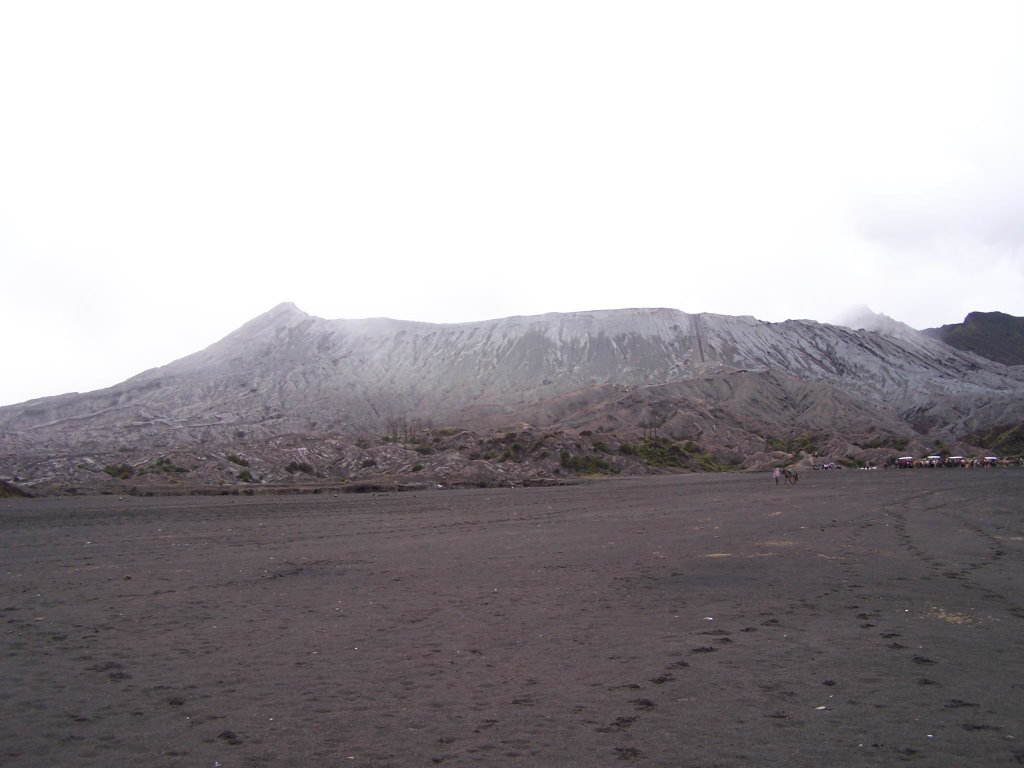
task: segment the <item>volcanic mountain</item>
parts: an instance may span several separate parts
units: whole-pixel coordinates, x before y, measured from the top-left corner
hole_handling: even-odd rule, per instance
[[[96,478],[158,476],[164,481],[224,484],[262,480],[268,484],[304,475],[342,483],[397,473],[444,483],[529,481],[586,471],[650,472],[660,468],[762,467],[785,456],[841,457],[849,461],[881,460],[898,451],[970,450],[972,434],[1024,420],[1024,372],[960,350],[894,321],[871,331],[801,320],[771,323],[745,317],[685,313],[670,309],[635,309],[553,314],[444,325],[383,319],[327,320],[307,315],[292,304],[281,304],[204,350],[104,390],[45,398],[0,409],[0,474],[49,489],[88,484]]]

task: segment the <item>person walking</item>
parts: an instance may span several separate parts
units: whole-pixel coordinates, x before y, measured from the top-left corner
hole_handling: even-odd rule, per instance
[[[778,486],[781,475],[781,471],[779,467],[775,467],[773,470],[772,476],[774,480],[776,485]]]

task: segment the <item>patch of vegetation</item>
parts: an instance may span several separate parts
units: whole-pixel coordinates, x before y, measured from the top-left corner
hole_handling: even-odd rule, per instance
[[[287,473],[292,474],[299,472],[310,475],[315,475],[315,470],[309,463],[292,461],[284,468]]]
[[[595,451],[606,454],[611,454],[611,450],[605,441],[598,440],[593,442],[593,447]]]
[[[533,454],[545,450],[546,446],[545,437],[540,438],[536,439],[532,442],[527,450],[528,453]]]
[[[414,472],[418,472],[424,469],[424,465],[420,463],[416,463],[411,467],[411,471]]]
[[[690,455],[683,444],[664,437],[648,437],[636,444],[624,442],[620,445],[620,453],[637,457],[649,466],[686,468],[690,466]]]
[[[144,472],[157,473],[188,473],[190,470],[186,468],[177,466],[173,464],[170,459],[163,457],[154,462],[143,470]]]
[[[103,471],[115,479],[128,479],[134,475],[135,471],[129,464],[117,464],[115,465],[108,465],[103,467]]]
[[[360,466],[364,469],[374,466],[377,464],[376,460],[372,458],[367,458],[362,461]]]
[[[936,440],[934,448],[934,453],[944,458],[945,458],[951,455],[951,451],[949,447],[945,442],[941,440]]]
[[[434,449],[430,446],[425,444],[420,444],[415,446],[414,450],[418,453],[422,455],[429,455],[434,453]]]
[[[560,467],[582,474],[612,474],[616,472],[615,468],[604,458],[590,454],[574,455],[567,451],[562,451],[560,457]]]
[[[692,468],[704,471],[727,471],[740,462],[720,463],[713,453],[704,451],[701,445],[689,440],[680,442],[663,437],[654,436],[646,438],[636,444],[625,442],[620,445],[620,453],[636,457],[650,466],[672,468],[688,469]]]
[[[787,438],[765,437],[767,445],[771,450],[792,453],[796,453],[803,452],[809,454],[816,454],[820,453],[815,437],[811,435],[802,435],[795,437]]]
[[[737,460],[726,463],[719,462],[713,453],[701,451],[693,455],[694,462],[702,471],[713,472],[724,472],[733,469],[743,461]]]
[[[1003,456],[1014,456],[1024,454],[1024,422],[1016,424],[1007,424],[996,426],[970,434],[964,439],[970,443],[981,446],[995,454]]]
[[[239,472],[237,476],[238,480],[243,482],[250,483],[254,482],[253,478],[249,469],[244,469]]]
[[[524,460],[526,453],[522,445],[517,441],[511,444],[504,452],[501,459],[503,461],[511,461],[516,463],[520,463]]]
[[[0,480],[0,498],[27,497],[31,495],[20,488],[6,481]],[[67,489],[67,493],[74,493],[76,489],[71,488]]]
[[[900,451],[904,451],[909,443],[909,438],[889,437],[878,437],[870,441],[854,443],[860,448],[866,449],[891,448]]]
[[[242,467],[249,467],[250,465],[248,461],[240,457],[235,454],[228,454],[226,457],[228,461]]]
[[[369,448],[370,444],[368,440],[361,438],[355,441],[354,445],[358,448],[364,450]]]

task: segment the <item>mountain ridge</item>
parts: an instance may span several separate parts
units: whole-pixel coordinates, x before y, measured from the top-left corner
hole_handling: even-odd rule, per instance
[[[925,329],[922,333],[964,351],[972,352],[991,360],[1013,366],[1024,365],[1024,319],[1000,312],[972,312],[967,315],[962,323],[944,325],[937,328]]]
[[[544,460],[529,457],[506,469],[555,474],[554,457],[574,450],[592,453],[594,440],[580,440],[581,432],[607,435],[601,445],[629,444],[658,430],[668,439],[698,444],[705,464],[756,467],[772,461],[773,450],[812,435],[818,453],[879,462],[886,447],[901,445],[933,450],[939,444],[968,449],[971,434],[1024,419],[1024,372],[957,349],[892,320],[868,331],[798,319],[773,324],[748,316],[691,314],[668,308],[640,308],[522,316],[456,324],[436,324],[378,318],[325,321],[285,301],[202,350],[97,392],[38,399],[0,409],[0,476],[47,477],[50,484],[84,482],[73,461],[100,456],[99,464],[120,457],[139,463],[156,454],[180,454],[197,483],[236,481],[238,472],[222,465],[227,453],[248,450],[255,462],[268,464],[284,436],[297,436],[324,454],[325,474],[341,482],[412,466],[404,455],[397,469],[373,456],[364,457],[367,473],[353,470],[355,458],[337,458],[356,444],[397,437],[398,425],[478,433],[477,441],[494,431],[562,433],[575,449],[551,442]],[[610,466],[621,471],[648,471],[617,455]],[[490,453],[467,450],[463,470],[485,471],[469,455]],[[202,469],[204,456],[217,456],[217,471]],[[263,474],[272,481],[288,479],[279,467]]]

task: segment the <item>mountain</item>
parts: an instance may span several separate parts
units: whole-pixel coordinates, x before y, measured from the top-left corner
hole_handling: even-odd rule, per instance
[[[913,344],[919,335],[919,331],[882,313],[876,313],[865,305],[858,305],[850,308],[845,312],[841,314],[836,324],[852,329],[871,331],[899,339]]]
[[[1008,365],[1024,365],[1024,318],[997,312],[971,312],[961,324],[951,324],[922,331],[925,335],[939,340],[960,350],[971,352],[991,360]]]
[[[673,309],[633,309],[554,314],[445,325],[385,319],[327,320],[308,315],[292,304],[280,304],[208,348],[102,391],[39,399],[0,409],[0,474],[46,490],[93,487],[112,478],[143,487],[285,482],[301,478],[347,483],[397,476],[445,484],[543,482],[585,471],[626,472],[761,466],[802,455],[877,462],[902,451],[970,450],[970,436],[1024,420],[1024,371],[995,363],[892,321],[870,331],[798,320],[772,324],[747,317],[684,313]]]

